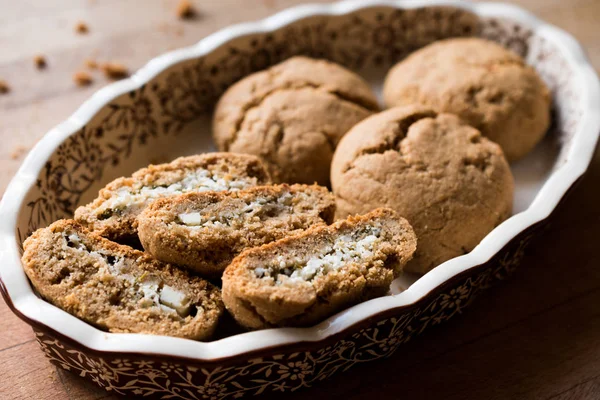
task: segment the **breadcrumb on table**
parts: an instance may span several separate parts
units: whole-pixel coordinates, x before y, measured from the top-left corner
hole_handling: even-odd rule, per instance
[[[75,26],[75,29],[76,33],[81,34],[85,34],[89,33],[89,29],[88,25],[84,22],[83,21],[79,21]]]
[[[10,92],[10,87],[7,82],[1,79],[0,80],[0,94],[6,94]]]
[[[22,145],[17,145],[13,150],[10,155],[10,156],[12,160],[16,160],[20,158],[21,156],[27,152],[28,148]]]
[[[93,79],[91,75],[86,72],[82,71],[78,71],[80,72],[76,72],[73,76],[73,79],[76,84],[81,87],[90,85],[93,83]]]
[[[34,58],[34,62],[37,69],[39,70],[44,69],[47,67],[47,63],[46,58],[42,55],[36,55]]]
[[[126,78],[129,74],[128,68],[122,64],[117,62],[108,62],[103,64],[101,68],[107,78],[114,79],[114,80]]]
[[[197,13],[192,3],[188,0],[181,0],[178,5],[177,8],[176,13],[179,19],[189,19],[194,18],[197,14]]]

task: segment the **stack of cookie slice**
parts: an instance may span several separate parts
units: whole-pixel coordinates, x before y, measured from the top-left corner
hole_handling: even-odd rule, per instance
[[[391,282],[404,270],[422,275],[451,258],[470,252],[489,232],[511,215],[514,184],[508,161],[524,157],[541,139],[549,126],[551,95],[540,77],[518,55],[480,38],[442,40],[420,49],[392,68],[384,83],[384,98],[390,109],[380,113],[376,97],[365,80],[340,65],[298,56],[242,79],[227,90],[215,108],[212,133],[220,153],[180,158],[168,164],[147,167],[128,177],[115,180],[100,191],[98,198],[75,212],[75,220],[62,220],[38,231],[25,241],[23,260],[29,279],[44,298],[87,322],[112,332],[139,332],[205,339],[212,334],[225,308],[241,326],[251,329],[312,325],[350,305],[387,293]]]
[[[357,302],[385,294],[416,249],[416,238],[409,224],[390,209],[380,209],[363,217],[353,218],[331,225],[335,214],[335,198],[326,188],[316,185],[273,185],[262,162],[254,156],[228,153],[208,153],[142,169],[127,178],[119,178],[101,190],[97,199],[76,211],[74,220],[62,220],[38,231],[25,241],[23,260],[26,273],[40,294],[49,301],[91,324],[112,332],[133,332],[175,336],[204,340],[214,332],[225,307],[242,326],[253,329],[274,326],[298,326],[312,324]],[[132,238],[138,238],[145,252],[121,243],[133,243]]]

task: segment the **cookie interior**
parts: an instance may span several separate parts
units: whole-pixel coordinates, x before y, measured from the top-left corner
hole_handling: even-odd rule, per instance
[[[255,268],[254,273],[257,278],[272,280],[277,284],[287,283],[308,282],[328,274],[329,272],[338,270],[349,264],[360,264],[382,263],[382,256],[378,251],[379,247],[383,241],[382,234],[382,228],[378,222],[374,221],[356,229],[336,235],[311,252],[291,252],[290,254],[280,255],[266,263]]]
[[[207,228],[220,230],[227,229],[253,228],[268,229],[270,225],[280,225],[284,223],[292,223],[291,229],[308,228],[307,221],[314,217],[321,218],[326,222],[330,223],[333,216],[329,210],[320,210],[317,204],[324,200],[323,196],[319,196],[319,192],[308,190],[289,190],[271,191],[266,190],[262,191],[256,191],[250,196],[231,198],[223,202],[216,202],[208,205],[200,210],[194,210],[193,206],[189,211],[178,213],[170,224],[183,225],[193,230]]]
[[[135,267],[136,261],[119,254],[111,254],[107,250],[100,248],[96,250],[88,247],[78,232],[72,231],[62,232],[63,245],[70,249],[70,256],[91,263],[97,267],[96,271],[83,271],[88,273],[87,279],[97,279],[104,282],[113,282],[123,289],[111,295],[109,301],[111,305],[137,308],[142,309],[150,309],[154,312],[162,313],[174,318],[184,318],[189,315],[193,317],[197,314],[199,305],[192,305],[190,297],[184,291],[165,284],[160,277],[147,271],[141,271]],[[79,271],[72,271],[67,267],[63,267],[57,276],[63,280],[71,280],[74,285],[82,278]]]
[[[135,181],[129,186],[123,186],[113,193],[111,197],[101,204],[95,212],[99,220],[106,220],[115,214],[119,214],[132,207],[143,207],[158,198],[191,192],[237,190],[256,185],[258,181],[256,177],[234,177],[227,171],[219,170],[211,171],[205,168],[199,168],[195,170],[179,172],[175,171],[169,171],[158,175],[150,182]]]

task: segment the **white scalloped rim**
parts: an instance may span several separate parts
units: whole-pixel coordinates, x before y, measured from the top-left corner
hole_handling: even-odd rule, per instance
[[[462,1],[400,1],[373,0],[363,1],[351,0],[327,5],[307,5],[291,8],[258,22],[236,25],[222,30],[205,38],[196,45],[168,53],[154,59],[130,78],[105,87],[92,96],[68,119],[47,133],[29,154],[8,187],[0,205],[0,278],[15,308],[25,316],[69,337],[87,347],[98,351],[150,353],[160,355],[185,357],[208,361],[285,344],[319,341],[377,313],[416,302],[440,285],[461,272],[486,262],[514,237],[530,226],[548,217],[569,188],[586,170],[592,158],[600,130],[600,82],[579,44],[565,32],[540,20],[516,6],[494,3],[473,4]],[[374,299],[345,310],[312,328],[279,328],[245,333],[206,343],[177,338],[134,334],[105,333],[38,298],[33,292],[21,266],[16,235],[16,219],[26,193],[34,184],[47,159],[66,138],[77,131],[111,100],[146,83],[162,71],[178,62],[203,56],[232,39],[248,34],[273,31],[300,19],[315,15],[340,15],[375,6],[391,6],[401,8],[410,8],[441,5],[454,6],[469,10],[481,16],[507,18],[526,25],[538,35],[552,41],[562,53],[574,72],[581,98],[583,113],[579,129],[575,135],[566,162],[549,177],[527,210],[511,217],[495,229],[469,254],[450,260],[431,271],[400,294]]]

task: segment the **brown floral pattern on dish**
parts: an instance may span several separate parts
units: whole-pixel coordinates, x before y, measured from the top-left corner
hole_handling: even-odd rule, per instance
[[[19,237],[24,240],[32,232],[58,219],[72,215],[81,198],[94,184],[99,182],[107,166],[117,167],[122,160],[130,156],[135,147],[145,145],[150,138],[156,138],[159,131],[154,115],[154,104],[146,94],[146,85],[107,105],[99,120],[85,126],[79,131],[68,138],[59,146],[45,166],[35,185],[39,192],[37,197],[26,203],[30,211],[26,230],[18,229]],[[109,134],[116,131],[128,132],[119,135]]]
[[[522,57],[526,57],[529,51],[530,44],[529,43],[533,36],[533,32],[529,29],[525,29],[520,25],[506,19],[492,18],[482,20],[480,36],[487,39],[494,41],[513,51]]]

